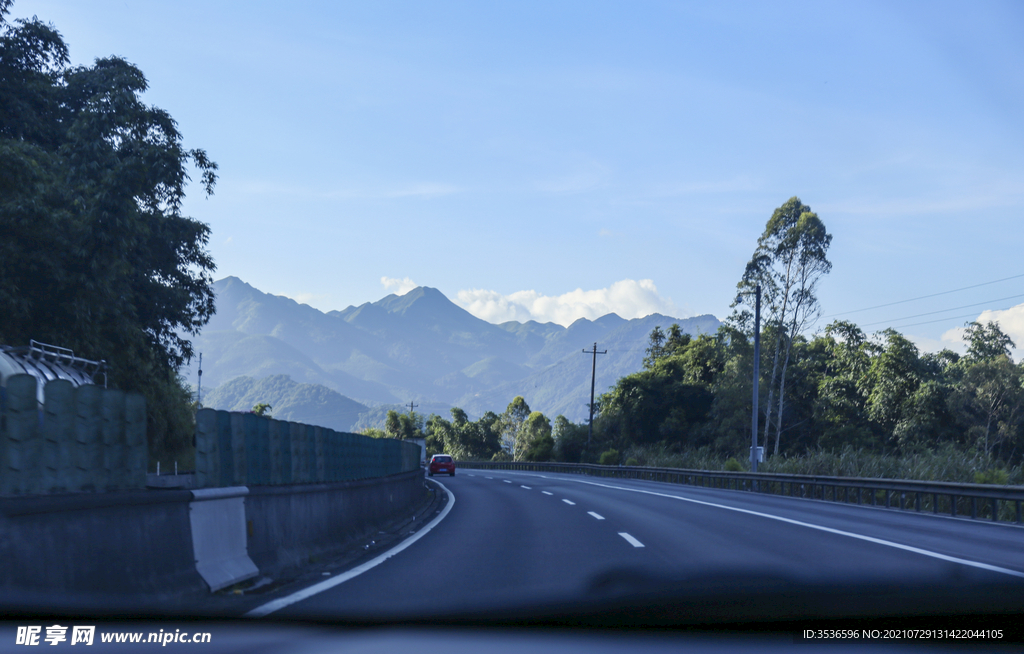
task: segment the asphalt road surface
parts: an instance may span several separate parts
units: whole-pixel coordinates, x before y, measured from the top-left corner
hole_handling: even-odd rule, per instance
[[[644,481],[596,478],[578,475],[461,469],[455,477],[434,478],[451,494],[450,510],[431,530],[401,552],[343,583],[275,610],[280,618],[319,615],[369,616],[414,615],[489,610],[499,613],[503,607],[585,598],[615,585],[628,587],[632,579],[679,579],[716,572],[771,574],[799,581],[842,584],[867,580],[908,581],[944,579],[995,583],[1024,580],[1024,528],[870,507]]]

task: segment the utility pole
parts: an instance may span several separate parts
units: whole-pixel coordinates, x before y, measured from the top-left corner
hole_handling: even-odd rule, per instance
[[[417,405],[413,403],[415,402],[410,401],[409,406],[410,412],[410,416],[413,414],[415,406],[416,407],[421,405]]]
[[[759,400],[759,370],[760,348],[760,314],[761,286],[757,285],[755,289],[755,312],[753,370],[752,424],[751,449],[750,459],[752,472],[757,473],[758,457],[758,422]]]
[[[583,353],[590,353],[593,355],[592,372],[592,382],[589,408],[590,412],[589,419],[587,449],[589,450],[592,437],[593,418],[594,408],[594,399],[596,372],[596,358],[597,354],[606,354],[607,350],[600,352],[596,350],[597,345],[595,341],[592,351],[582,350]]]

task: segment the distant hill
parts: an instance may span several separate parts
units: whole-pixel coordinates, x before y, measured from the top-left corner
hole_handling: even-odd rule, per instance
[[[272,405],[271,413],[274,418],[332,428],[339,431],[349,431],[359,419],[360,414],[370,411],[369,407],[354,401],[322,385],[296,383],[287,375],[275,375],[260,379],[250,377],[239,377],[219,386],[203,398],[203,406],[230,411],[250,411],[258,402]]]
[[[552,416],[562,413],[575,422],[585,419],[589,399],[591,358],[581,352],[595,342],[610,353],[597,357],[597,392],[605,391],[620,377],[640,369],[648,335],[655,325],[665,328],[676,322],[686,333],[714,332],[721,323],[711,315],[680,319],[657,315],[628,321],[612,313],[596,320],[579,319],[567,328],[553,323],[509,322],[496,325],[477,318],[452,302],[436,289],[421,286],[401,296],[389,295],[376,302],[325,313],[285,297],[266,294],[233,276],[214,282],[217,313],[194,342],[195,351],[203,353],[203,384],[209,389],[242,377],[258,379],[287,374],[295,384],[319,385],[367,406],[417,404],[432,407],[462,406],[473,417],[489,410],[501,413],[515,395],[524,395],[531,407]],[[190,381],[196,380],[196,359],[183,372]]]

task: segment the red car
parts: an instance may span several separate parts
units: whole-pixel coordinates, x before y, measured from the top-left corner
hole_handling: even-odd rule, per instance
[[[455,463],[453,459],[450,455],[436,454],[432,456],[428,466],[428,476],[432,476],[436,473],[446,473],[451,476],[455,476]]]

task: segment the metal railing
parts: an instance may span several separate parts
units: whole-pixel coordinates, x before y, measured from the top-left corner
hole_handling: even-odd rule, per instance
[[[1002,485],[786,474],[717,471],[629,466],[608,466],[591,464],[459,461],[457,465],[463,468],[556,472],[657,481],[709,488],[757,492],[848,504],[876,506],[894,509],[947,515],[996,522],[1015,522],[1022,525],[1022,502],[1024,498],[1024,487]]]

